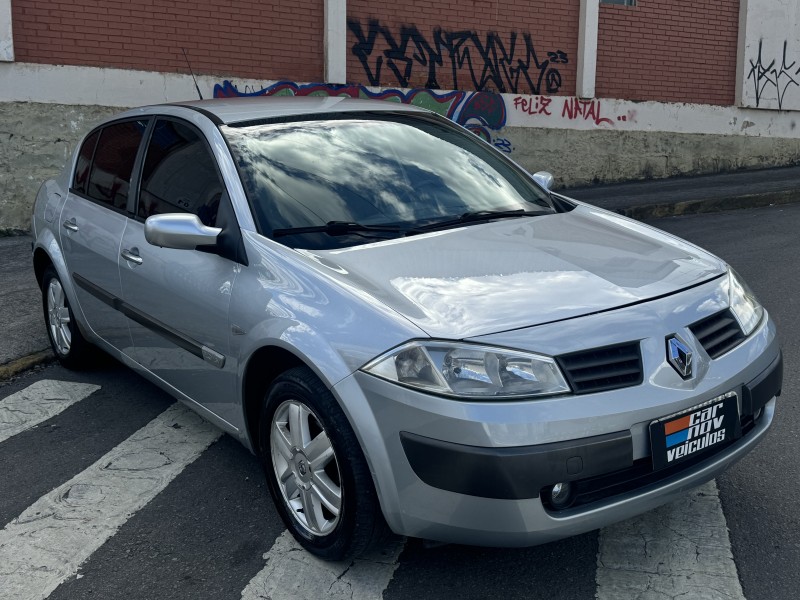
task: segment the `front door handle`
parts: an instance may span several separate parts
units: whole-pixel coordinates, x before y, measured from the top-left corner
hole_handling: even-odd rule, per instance
[[[126,249],[122,250],[121,255],[124,259],[128,261],[137,265],[141,265],[143,263],[143,259],[138,254],[138,249],[134,248],[130,250]]]
[[[79,228],[74,217],[63,222],[63,227],[71,231],[76,232],[80,229]]]

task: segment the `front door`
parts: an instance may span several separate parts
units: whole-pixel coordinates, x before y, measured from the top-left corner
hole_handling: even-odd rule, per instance
[[[225,188],[208,145],[200,132],[183,121],[167,118],[156,121],[144,158],[136,218],[130,220],[124,234],[121,250],[120,276],[123,298],[133,338],[135,360],[194,401],[229,423],[237,413],[234,401],[238,361],[230,355],[230,328],[228,316],[231,293],[239,265],[233,261],[202,250],[180,250],[156,247],[149,244],[144,237],[144,221],[148,216],[165,213],[194,213],[208,226],[215,226],[220,204],[229,202]]]

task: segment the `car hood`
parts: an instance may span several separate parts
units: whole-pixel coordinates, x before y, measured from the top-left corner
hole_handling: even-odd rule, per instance
[[[359,294],[367,294],[389,307],[435,338],[460,339],[561,320],[637,303],[676,292],[724,273],[726,266],[720,259],[678,238],[608,212],[581,205],[567,213],[495,221],[337,250],[301,251],[329,275]]]

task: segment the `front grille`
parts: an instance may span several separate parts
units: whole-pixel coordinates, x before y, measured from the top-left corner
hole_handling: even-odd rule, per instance
[[[585,394],[622,388],[640,384],[643,379],[643,370],[639,341],[633,342],[567,354],[555,358],[575,394]]]
[[[689,326],[689,328],[712,359],[716,359],[742,342],[745,337],[737,321],[728,308],[709,317],[703,319]]]

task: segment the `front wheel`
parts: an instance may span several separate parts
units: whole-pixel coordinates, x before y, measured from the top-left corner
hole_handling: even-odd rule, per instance
[[[91,353],[91,345],[82,336],[76,322],[61,281],[53,266],[48,266],[44,271],[42,281],[42,296],[44,316],[50,343],[57,358],[66,367],[72,369],[80,369],[88,366]]]
[[[318,378],[307,367],[298,367],[285,372],[271,386],[263,404],[259,426],[259,453],[272,497],[283,521],[299,543],[311,553],[328,560],[343,560],[363,553],[379,544],[389,536],[366,461],[354,433],[336,400]]]

